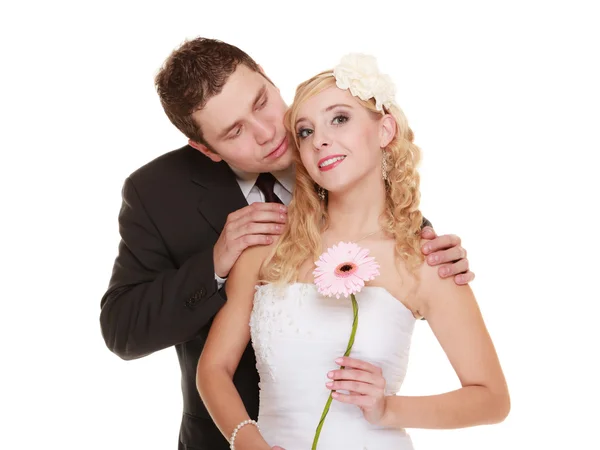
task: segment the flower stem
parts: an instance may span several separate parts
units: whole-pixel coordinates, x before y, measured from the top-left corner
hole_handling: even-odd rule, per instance
[[[358,305],[354,294],[351,294],[352,305],[353,309],[353,321],[351,334],[348,343],[347,348],[344,354],[345,357],[349,356],[353,346],[358,323]],[[317,427],[311,450],[317,450],[317,443],[326,417],[329,411],[332,400],[332,395],[333,391],[332,390],[325,405],[321,418]],[[340,366],[340,369],[344,369],[344,366]]]

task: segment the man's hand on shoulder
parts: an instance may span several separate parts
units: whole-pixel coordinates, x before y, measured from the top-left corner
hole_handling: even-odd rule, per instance
[[[287,220],[287,208],[283,205],[275,203],[265,203],[257,202],[231,213],[228,217],[223,230],[214,248],[213,257],[216,276],[223,278],[227,277],[231,269],[244,250],[249,247],[260,245],[271,245],[281,233]]]
[[[449,235],[437,236],[433,228],[426,226],[421,233],[421,237],[425,240],[421,247],[422,251],[426,258],[426,262],[431,266],[438,266],[438,275],[442,278],[454,277],[454,280],[457,285],[464,285],[470,283],[475,278],[475,274],[469,270],[469,263],[466,250],[461,245],[461,239],[455,235]]]

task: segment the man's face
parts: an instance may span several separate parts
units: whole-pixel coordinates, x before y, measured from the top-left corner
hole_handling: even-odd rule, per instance
[[[201,127],[205,141],[210,145],[214,152],[201,144],[190,142],[191,145],[215,161],[223,160],[236,169],[246,172],[254,173],[269,172],[286,169],[291,165],[293,158],[288,135],[283,123],[284,115],[287,108],[277,88],[259,73],[253,71],[241,63],[228,79],[221,93],[211,98],[203,109],[194,113],[193,118]]]

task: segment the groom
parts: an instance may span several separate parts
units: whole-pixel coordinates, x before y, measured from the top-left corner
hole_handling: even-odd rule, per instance
[[[231,268],[243,250],[250,246],[268,244],[279,234],[286,219],[286,205],[290,201],[294,183],[291,148],[283,122],[286,106],[278,90],[249,56],[238,48],[216,40],[198,38],[184,44],[167,59],[156,78],[156,85],[163,108],[171,121],[189,140],[189,145],[165,154],[137,170],[126,179],[122,191],[123,201],[119,215],[120,243],[108,289],[102,298],[100,319],[103,337],[109,349],[125,360],[139,358],[175,345],[182,373],[183,413],[178,449],[225,450],[230,446],[213,423],[196,390],[196,366],[213,318],[226,300],[223,286]],[[440,276],[455,276],[455,283],[465,284],[474,279],[457,236],[436,236],[429,226],[423,232],[423,238],[431,239],[424,250],[431,265],[440,265]],[[258,378],[253,350],[248,345],[233,379],[251,417],[256,418],[258,410]]]

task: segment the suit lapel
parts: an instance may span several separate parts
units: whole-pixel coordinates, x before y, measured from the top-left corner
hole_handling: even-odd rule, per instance
[[[194,149],[195,154],[193,158],[192,171],[192,182],[201,187],[201,190],[198,202],[198,210],[215,230],[219,234],[222,232],[228,215],[232,212],[248,205],[247,201],[244,197],[234,174],[226,163],[222,161],[218,163],[214,162]]]

